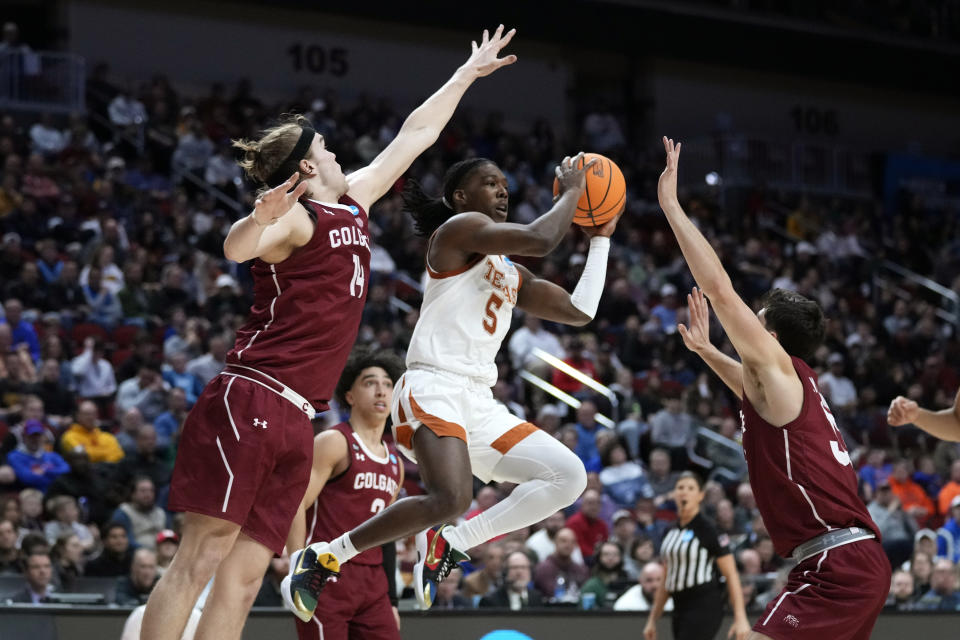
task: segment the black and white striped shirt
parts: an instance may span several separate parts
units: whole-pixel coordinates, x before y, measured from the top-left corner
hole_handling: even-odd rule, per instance
[[[675,595],[681,592],[703,586],[716,584],[717,574],[715,567],[715,559],[731,553],[725,541],[721,543],[714,526],[699,512],[693,519],[684,526],[678,524],[666,533],[661,544],[660,554],[667,564],[667,570],[665,586],[668,592]]]

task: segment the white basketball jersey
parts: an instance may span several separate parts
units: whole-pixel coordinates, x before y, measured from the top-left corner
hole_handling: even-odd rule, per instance
[[[457,271],[438,273],[427,267],[428,276],[419,318],[413,333],[406,360],[408,368],[422,364],[473,377],[478,377],[491,387],[497,382],[497,368],[494,361],[511,323],[512,314],[522,279],[518,270],[505,256],[489,255],[478,258]]]

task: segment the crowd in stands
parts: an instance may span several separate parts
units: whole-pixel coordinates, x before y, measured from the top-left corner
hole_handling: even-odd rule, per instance
[[[265,104],[246,80],[191,99],[160,75],[137,87],[116,83],[102,63],[89,76],[89,115],[68,118],[0,116],[0,572],[24,577],[12,601],[41,602],[106,577],[113,603],[141,604],[177,549],[179,519],[164,508],[183,419],[206,383],[218,374],[249,304],[249,271],[223,258],[222,241],[231,222],[251,208],[253,193],[235,165],[229,139],[252,136],[280,112],[305,112],[347,171],[365,165],[395,136],[403,116],[387,100],[366,96],[347,103],[334,92],[305,88],[290,102]],[[581,330],[518,315],[500,356],[496,398],[562,441],[580,456],[589,471],[588,489],[577,503],[537,525],[471,550],[473,560],[441,585],[435,607],[524,607],[553,603],[631,610],[647,610],[664,571],[657,561],[661,537],[677,516],[671,493],[680,470],[695,469],[708,478],[703,509],[734,549],[750,612],[759,612],[781,587],[791,563],[777,556],[755,505],[738,444],[737,401],[683,344],[675,327],[686,318],[685,294],[694,284],[655,200],[655,183],[663,162],[654,145],[631,139],[614,112],[586,110],[574,135],[564,136],[545,119],[508,129],[501,114],[461,111],[409,173],[436,194],[446,166],[471,154],[495,159],[510,182],[511,219],[526,223],[551,206],[553,165],[578,147],[608,154],[622,166],[628,183],[627,210],[613,239],[606,288],[596,320]],[[691,191],[683,196],[688,213],[716,247],[739,292],[751,303],[772,286],[793,289],[820,302],[829,320],[826,342],[811,363],[848,443],[865,502],[881,529],[894,573],[891,608],[958,610],[957,562],[960,557],[960,449],[908,427],[892,430],[885,422],[886,405],[899,393],[933,407],[949,406],[960,383],[957,327],[918,289],[879,286],[872,276],[873,259],[884,256],[957,290],[957,220],[910,199],[891,212],[874,202],[795,198],[758,189],[721,208],[713,198]],[[369,295],[358,340],[403,354],[417,318],[424,243],[415,236],[399,195],[403,180],[369,212],[375,245]],[[586,237],[573,228],[564,242],[547,258],[522,261],[541,276],[572,291],[585,261]],[[545,365],[534,349],[550,353],[609,387],[616,401]],[[582,402],[576,411],[524,383],[521,369],[538,375]],[[258,604],[276,605],[286,560],[280,557],[265,578]],[[505,497],[510,485],[478,486],[474,515]],[[401,540],[400,571],[409,575],[415,550]],[[318,422],[329,425],[343,418],[336,406]],[[416,469],[410,466],[406,492],[418,492]],[[717,324],[713,338],[732,354]]]

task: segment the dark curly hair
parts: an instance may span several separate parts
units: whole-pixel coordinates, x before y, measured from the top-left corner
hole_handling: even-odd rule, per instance
[[[417,236],[428,237],[449,218],[456,213],[452,206],[453,194],[474,170],[484,164],[494,164],[491,160],[484,158],[471,158],[456,163],[447,170],[443,182],[443,198],[435,198],[426,194],[419,182],[413,179],[408,180],[401,195],[404,203],[404,208],[411,213],[414,220]]]
[[[775,332],[778,341],[789,355],[808,361],[812,358],[817,348],[823,343],[825,335],[825,318],[820,306],[815,302],[795,292],[778,288],[770,291],[762,297],[760,303],[764,313],[764,321],[767,329]]]
[[[406,368],[400,358],[393,351],[377,350],[367,346],[355,347],[348,359],[335,389],[335,398],[342,407],[350,406],[344,397],[352,387],[363,370],[370,367],[379,367],[385,370],[393,383],[397,381]]]

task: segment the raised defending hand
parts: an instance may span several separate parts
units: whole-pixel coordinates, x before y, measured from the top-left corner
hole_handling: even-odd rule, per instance
[[[916,420],[919,415],[919,407],[918,403],[902,396],[897,396],[891,403],[888,410],[887,421],[892,426],[900,426],[912,423]]]
[[[555,168],[555,174],[559,185],[558,192],[558,197],[572,189],[579,193],[585,188],[586,182],[586,172],[598,161],[597,157],[579,168],[577,167],[583,162],[584,152],[581,152],[572,158],[568,156]]]
[[[512,29],[503,35],[504,26],[500,24],[491,38],[487,29],[484,30],[482,40],[479,45],[476,41],[472,41],[472,52],[470,57],[462,67],[473,72],[478,77],[485,77],[500,68],[511,64],[517,61],[517,56],[511,54],[499,59],[498,54],[512,39],[517,30]]]
[[[663,142],[666,153],[666,166],[659,179],[658,184],[658,198],[661,208],[666,209],[669,207],[679,206],[679,202],[677,196],[677,173],[679,157],[681,146],[680,142],[675,144],[673,140],[663,136]]]
[[[305,192],[307,188],[306,181],[302,182],[294,188],[300,173],[296,171],[287,181],[267,191],[256,200],[253,215],[255,221],[262,225],[270,225],[290,211],[294,205]]]
[[[686,347],[691,351],[698,353],[711,346],[709,334],[709,307],[705,297],[700,289],[695,286],[687,297],[690,327],[683,324],[676,325]]]

